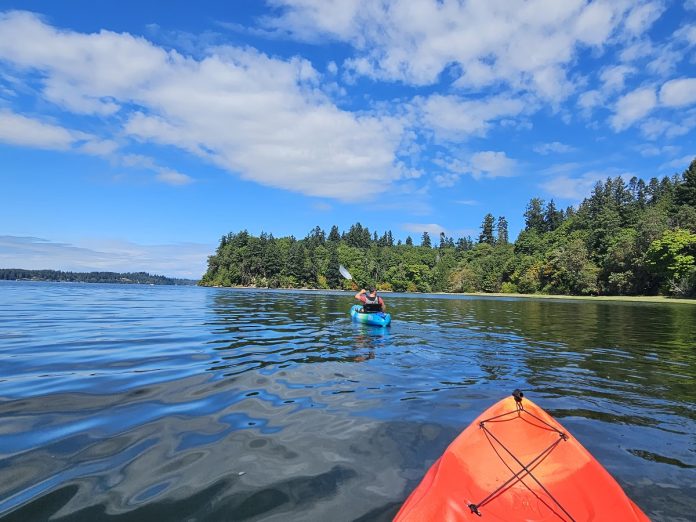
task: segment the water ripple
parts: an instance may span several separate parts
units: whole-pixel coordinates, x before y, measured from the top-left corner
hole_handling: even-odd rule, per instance
[[[555,416],[598,458],[653,520],[687,520],[696,509],[696,388],[696,313],[692,307],[432,296],[386,296],[395,320],[388,330],[352,324],[347,315],[353,296],[338,292],[298,292],[135,286],[0,282],[0,520],[284,520],[390,520],[404,498],[458,432],[482,410],[518,386]]]

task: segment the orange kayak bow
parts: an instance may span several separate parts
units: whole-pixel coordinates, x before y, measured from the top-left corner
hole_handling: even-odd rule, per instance
[[[510,522],[519,521],[578,522],[607,520],[614,522],[649,521],[648,517],[630,500],[616,481],[606,470],[564,427],[516,389],[512,396],[498,402],[473,421],[451,444],[429,470],[419,485],[406,500],[394,520],[400,522],[501,521]]]

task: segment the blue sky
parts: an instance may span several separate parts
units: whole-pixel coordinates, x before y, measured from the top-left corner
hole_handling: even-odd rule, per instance
[[[429,233],[475,237],[486,212],[507,217],[513,239],[522,227],[525,204],[536,195],[563,207],[578,203],[599,179],[614,176],[649,178],[683,172],[696,153],[696,0],[670,1],[492,0],[288,0],[217,2],[157,2],[7,1],[0,3],[0,267],[141,271],[199,278],[221,235],[243,229],[303,237],[315,226],[347,228],[357,220],[380,234],[389,228],[398,239]]]

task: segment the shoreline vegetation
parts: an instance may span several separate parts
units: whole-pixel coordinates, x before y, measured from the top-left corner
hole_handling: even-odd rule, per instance
[[[53,270],[36,270],[11,268],[7,269],[0,268],[0,280],[23,281],[66,282],[101,283],[132,284],[163,285],[196,285],[197,281],[193,280],[174,278],[158,275],[154,275],[144,272],[127,273],[107,272],[77,272]]]
[[[696,299],[658,295],[652,296],[618,296],[604,295],[600,296],[580,295],[545,294],[497,293],[471,292],[429,292],[423,295],[432,295],[495,298],[513,298],[547,300],[564,300],[598,302],[624,302],[670,304],[696,304]],[[338,291],[352,294],[356,290],[312,288],[306,287],[294,288],[246,286],[240,285],[227,286],[215,285],[198,285],[213,288],[229,288],[243,290],[286,290],[291,291],[295,290],[302,291]],[[404,292],[384,291],[379,291],[383,295],[398,295]]]
[[[352,290],[354,284],[342,278],[337,267],[342,264],[349,270],[359,287],[375,286],[380,291],[514,296],[540,298],[591,297],[596,300],[648,300],[661,302],[685,302],[665,298],[696,298],[696,158],[682,174],[646,181],[634,177],[627,182],[621,176],[597,182],[590,195],[576,207],[558,209],[553,201],[531,198],[524,212],[525,227],[513,243],[508,239],[508,225],[505,216],[484,215],[478,238],[466,237],[454,238],[442,233],[435,239],[424,231],[417,246],[409,235],[404,242],[395,240],[390,230],[380,235],[357,223],[344,233],[334,224],[328,234],[318,225],[302,240],[292,236],[276,238],[265,232],[256,237],[245,230],[223,236],[216,251],[208,260],[208,269],[198,284],[202,286]]]

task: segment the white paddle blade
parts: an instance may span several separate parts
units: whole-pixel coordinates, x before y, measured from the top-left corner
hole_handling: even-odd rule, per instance
[[[348,271],[343,265],[339,265],[339,271],[343,277],[349,280],[351,280],[353,279],[351,274]]]

